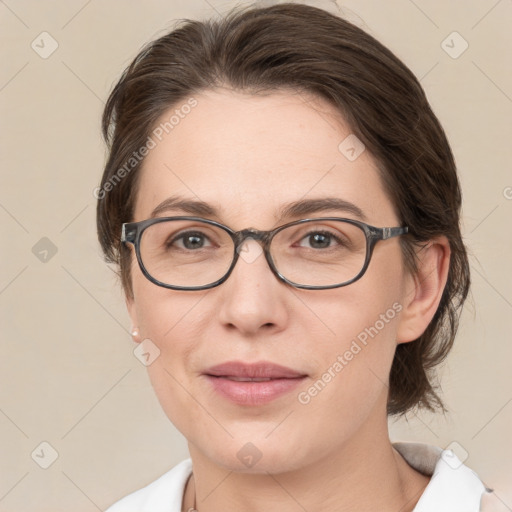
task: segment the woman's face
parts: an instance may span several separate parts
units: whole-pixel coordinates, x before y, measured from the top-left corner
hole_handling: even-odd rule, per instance
[[[248,257],[240,257],[230,277],[222,285],[203,291],[176,291],[157,286],[144,277],[133,257],[132,272],[134,299],[128,301],[129,312],[143,339],[149,339],[161,352],[147,370],[165,414],[189,441],[191,450],[216,464],[234,470],[272,473],[296,469],[318,461],[333,451],[381,442],[386,432],[387,383],[402,318],[400,311],[411,289],[411,278],[404,270],[398,237],[377,243],[370,266],[362,278],[348,286],[326,290],[297,289],[277,280],[253,239],[244,248]],[[401,225],[382,186],[372,157],[355,144],[349,129],[329,104],[312,96],[282,91],[259,97],[219,89],[195,95],[197,105],[179,119],[147,155],[141,173],[135,211],[135,221],[150,218],[154,209],[171,196],[208,203],[218,211],[216,217],[197,211],[195,215],[212,219],[238,230],[250,227],[264,231],[300,218],[334,216],[360,220],[352,210],[328,209],[294,217],[279,217],[280,209],[293,202],[336,197],[361,209],[367,223],[380,227]],[[239,381],[244,364],[267,363],[289,368],[290,374],[276,369],[272,381]],[[169,208],[157,216],[194,215],[192,211]],[[234,366],[215,373],[212,367],[234,361]],[[162,116],[162,123],[169,119],[179,105]],[[270,377],[260,369],[255,374]]]

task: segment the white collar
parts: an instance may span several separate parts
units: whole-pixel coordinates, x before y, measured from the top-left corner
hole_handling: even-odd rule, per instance
[[[401,442],[396,442],[392,445],[414,469],[426,475],[431,477],[430,481],[419,500],[413,512],[452,512],[456,511],[473,512],[480,511],[481,496],[486,492],[486,488],[477,475],[471,469],[464,465],[452,450],[443,450],[438,447],[421,443]]]

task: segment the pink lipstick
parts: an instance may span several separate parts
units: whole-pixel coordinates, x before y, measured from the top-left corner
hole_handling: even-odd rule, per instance
[[[224,397],[239,405],[261,405],[272,401],[297,387],[305,379],[307,375],[286,367],[269,362],[246,363],[237,361],[230,361],[207,369],[204,374],[215,390]]]

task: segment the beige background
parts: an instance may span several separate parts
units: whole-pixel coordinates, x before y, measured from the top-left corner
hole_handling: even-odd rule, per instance
[[[1,0],[0,22],[2,65],[0,72],[1,139],[0,210],[1,257],[0,274],[1,342],[0,373],[0,511],[101,511],[118,498],[156,478],[187,456],[186,443],[160,410],[143,366],[134,356],[123,298],[113,273],[102,261],[95,234],[95,200],[92,193],[100,178],[104,156],[99,127],[101,110],[113,83],[145,42],[165,32],[178,17],[207,17],[226,11],[234,2],[195,0],[89,0]],[[512,387],[511,376],[512,282],[511,275],[512,143],[511,1],[344,0],[345,15],[390,47],[421,79],[433,107],[445,127],[458,162],[464,193],[464,236],[471,252],[473,291],[462,320],[456,347],[441,372],[444,394],[450,413],[447,417],[423,414],[389,424],[393,440],[419,440],[444,447],[451,445],[512,510]],[[455,35],[442,42],[456,30],[470,46],[456,59],[444,50],[459,53],[465,42]],[[59,456],[47,470],[39,466],[51,462],[52,448]],[[52,55],[43,55],[51,49],[52,37],[59,46]]]

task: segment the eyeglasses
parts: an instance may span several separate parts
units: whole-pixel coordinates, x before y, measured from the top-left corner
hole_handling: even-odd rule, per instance
[[[225,281],[233,270],[240,256],[250,263],[245,257],[243,245],[246,240],[253,239],[262,242],[264,254],[270,268],[277,278],[293,287],[307,289],[329,289],[348,285],[361,278],[367,270],[376,242],[408,233],[408,227],[388,227],[378,228],[356,220],[333,217],[302,219],[282,225],[270,231],[247,229],[236,231],[215,221],[196,217],[185,216],[181,217],[159,217],[137,222],[123,223],[121,241],[134,245],[139,266],[145,277],[158,286],[178,290],[201,290],[216,287]]]

